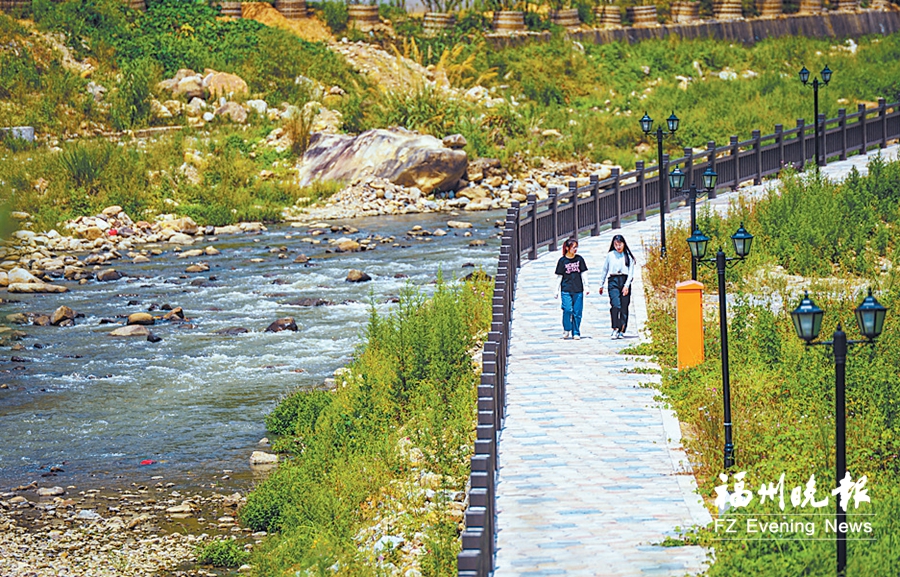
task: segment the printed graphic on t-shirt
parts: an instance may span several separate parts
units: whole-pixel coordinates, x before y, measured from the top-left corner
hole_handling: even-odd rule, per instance
[[[580,273],[580,265],[579,261],[570,262],[565,264],[565,274]]]

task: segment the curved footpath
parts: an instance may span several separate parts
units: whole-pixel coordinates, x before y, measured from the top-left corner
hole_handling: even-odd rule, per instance
[[[621,354],[621,350],[649,338],[643,331],[647,316],[643,279],[636,276],[627,338],[611,341],[608,295],[597,296],[599,270],[614,233],[623,233],[639,263],[647,262],[643,244],[659,242],[659,214],[594,237],[581,238],[579,248],[588,265],[592,291],[586,299],[581,341],[562,340],[560,301],[554,299],[554,270],[559,250],[525,263],[519,271],[511,330],[506,416],[499,443],[499,482],[497,487],[498,533],[495,577],[554,575],[621,577],[640,576],[679,576],[703,571],[708,553],[698,546],[662,547],[665,537],[677,537],[677,529],[711,523],[711,516],[703,504],[681,443],[680,427],[674,413],[653,399],[658,391],[640,385],[659,382],[659,375],[640,374],[634,370],[653,366],[640,358]],[[736,193],[719,192],[717,199],[698,203],[699,211],[706,203],[723,212],[738,195],[759,195],[778,181],[766,181],[763,185],[743,188]],[[856,156],[821,168],[827,177],[842,180],[854,165],[864,174],[869,157]],[[667,225],[689,219],[689,209],[681,207],[666,216]],[[880,151],[886,159],[897,159],[897,145]]]

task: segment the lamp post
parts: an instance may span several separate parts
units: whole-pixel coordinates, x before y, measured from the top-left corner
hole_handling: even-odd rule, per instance
[[[662,259],[666,257],[665,218],[666,206],[666,192],[665,188],[666,180],[663,176],[663,138],[666,136],[674,135],[678,128],[679,120],[673,112],[666,122],[668,131],[664,131],[662,126],[658,126],[656,130],[659,174],[660,223],[660,232],[661,254]],[[640,126],[646,137],[652,132],[653,125],[653,121],[646,112],[640,120]]]
[[[810,72],[804,66],[799,73],[800,79],[804,86],[811,86],[814,94],[814,114],[815,118],[814,122],[815,154],[815,164],[817,168],[825,165],[825,159],[820,157],[820,140],[819,119],[818,90],[820,86],[825,86],[830,82],[832,73],[827,64],[821,72],[822,82],[820,83],[818,78],[814,78],[811,84],[809,81]]]
[[[692,182],[688,194],[690,205],[690,231],[692,234],[697,230],[696,219],[696,199],[699,194],[707,194],[715,189],[718,174],[714,172],[711,167],[707,167],[702,175],[703,191],[698,191],[696,184]],[[685,177],[684,173],[677,166],[669,175],[670,188],[681,191],[684,185]],[[691,263],[691,276],[692,280],[697,280],[697,267],[696,262],[692,254]]]
[[[735,465],[734,455],[733,428],[731,416],[730,389],[730,381],[727,333],[727,304],[725,292],[725,271],[727,266],[731,266],[741,261],[749,255],[753,237],[744,228],[742,223],[736,233],[731,237],[736,255],[735,257],[726,257],[722,249],[718,250],[715,259],[705,259],[706,250],[710,239],[699,230],[695,230],[691,237],[687,239],[694,262],[709,264],[714,262],[717,270],[720,323],[720,333],[722,368],[725,443],[724,450],[724,466],[726,470]]]
[[[823,345],[832,347],[835,361],[835,466],[836,482],[839,487],[846,474],[845,416],[845,379],[847,350],[849,346],[860,344],[873,345],[883,329],[887,309],[877,302],[869,288],[868,295],[854,312],[860,332],[866,340],[848,341],[846,334],[838,324],[831,341],[815,342],[820,332],[824,311],[815,305],[806,292],[798,307],[790,313],[797,335],[808,345]],[[836,506],[836,520],[837,576],[843,576],[847,560],[846,533],[843,529],[847,514],[838,500]]]

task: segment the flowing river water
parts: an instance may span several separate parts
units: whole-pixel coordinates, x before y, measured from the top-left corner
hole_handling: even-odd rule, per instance
[[[198,259],[178,259],[173,246],[161,245],[164,253],[141,265],[124,258],[111,264],[128,277],[112,282],[67,283],[71,291],[52,295],[9,295],[10,302],[0,305],[0,320],[12,313],[50,312],[65,304],[84,316],[72,327],[15,326],[26,333],[21,351],[5,350],[0,360],[0,408],[0,487],[6,488],[38,479],[56,466],[63,470],[52,484],[123,483],[157,474],[191,484],[227,472],[249,476],[249,456],[266,434],[264,419],[282,397],[298,388],[319,385],[349,360],[363,335],[372,302],[385,314],[407,283],[429,289],[440,269],[446,278],[461,277],[479,268],[493,276],[499,247],[495,221],[505,216],[500,212],[451,216],[445,213],[377,217],[329,222],[359,228],[358,234],[330,233],[316,238],[395,236],[399,247],[380,243],[376,249],[358,253],[325,254],[326,242],[316,246],[302,240],[308,230],[279,225],[257,235],[222,236],[215,241],[202,241],[189,248],[215,246],[222,254]],[[106,334],[121,324],[100,324],[104,320],[167,304],[183,308],[189,322],[178,324],[158,323],[150,329],[163,340],[154,344],[142,338],[114,338]],[[299,331],[263,332],[273,320],[289,316],[295,318]],[[415,225],[448,230],[446,237],[410,237],[404,235]],[[361,269],[374,279],[368,283],[345,282],[349,269]],[[325,299],[337,304],[313,307],[288,304],[304,297]],[[207,273],[185,274],[190,260],[205,260],[211,267]],[[471,221],[470,238],[462,230],[445,227],[448,219]],[[228,336],[215,333],[227,327],[245,327],[249,332]],[[312,258],[307,265],[292,262],[300,252]],[[274,250],[287,248],[287,258],[279,259]],[[468,246],[476,238],[486,241],[482,246]],[[204,278],[204,286],[190,284]],[[13,355],[27,362],[12,362]]]

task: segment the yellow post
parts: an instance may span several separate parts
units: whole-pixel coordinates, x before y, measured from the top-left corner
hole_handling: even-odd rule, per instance
[[[704,361],[704,348],[702,306],[703,284],[697,281],[690,280],[681,282],[676,285],[676,318],[677,352],[677,369],[689,368]]]

